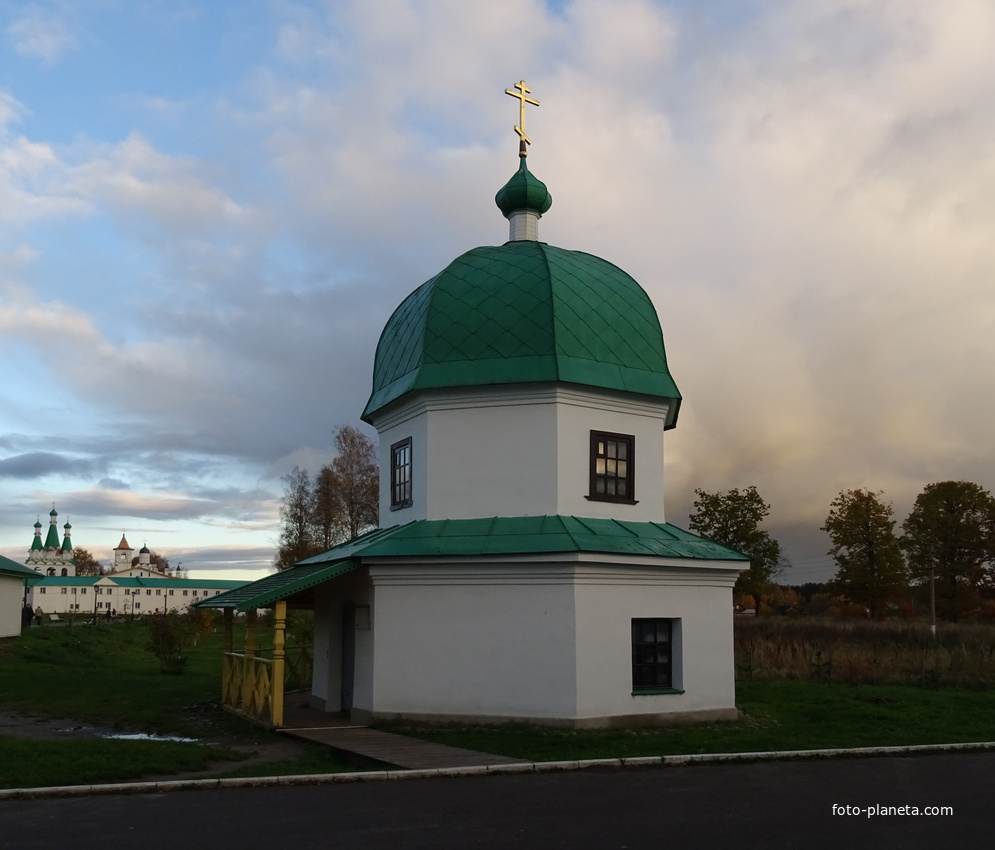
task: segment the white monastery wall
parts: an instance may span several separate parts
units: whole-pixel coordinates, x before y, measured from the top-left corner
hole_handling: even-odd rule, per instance
[[[185,613],[191,605],[208,597],[217,595],[224,590],[216,586],[206,587],[198,584],[196,579],[168,580],[177,582],[175,587],[137,588],[117,586],[105,578],[102,583],[88,584],[58,584],[59,577],[53,577],[42,585],[37,585],[29,589],[29,601],[33,608],[41,607],[45,614],[61,614],[74,612],[81,616],[94,614],[105,615],[108,610],[116,610],[118,615],[131,614],[133,604],[136,615],[175,610],[179,613]],[[137,594],[132,594],[132,590],[138,590]]]

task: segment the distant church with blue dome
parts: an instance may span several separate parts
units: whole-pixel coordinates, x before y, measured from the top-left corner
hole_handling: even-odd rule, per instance
[[[510,226],[507,243],[466,251],[403,300],[386,324],[375,351],[371,394],[361,417],[378,431],[381,463],[379,528],[270,577],[199,604],[241,613],[271,606],[312,609],[316,613],[310,707],[364,723],[380,720],[526,722],[579,728],[735,717],[732,587],[749,562],[744,555],[667,523],[664,516],[664,435],[677,424],[682,398],[669,369],[660,322],[649,296],[632,277],[606,259],[541,243],[538,223],[553,205],[549,189],[528,169],[525,104],[536,104],[523,81],[506,92],[520,100],[519,167],[494,199]]]

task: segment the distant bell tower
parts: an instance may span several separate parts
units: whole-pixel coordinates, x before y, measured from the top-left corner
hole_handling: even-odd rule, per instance
[[[129,545],[124,532],[120,542],[114,550],[114,570],[117,571],[130,568],[133,548]]]

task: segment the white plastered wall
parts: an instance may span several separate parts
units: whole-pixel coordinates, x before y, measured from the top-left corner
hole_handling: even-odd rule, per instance
[[[563,515],[625,520],[639,522],[664,522],[663,453],[663,432],[668,406],[662,402],[570,389],[560,389],[557,394],[558,494],[556,512]],[[635,462],[634,483],[635,505],[586,499],[590,491],[590,434],[592,430],[633,436]]]
[[[668,405],[651,399],[591,391],[564,385],[531,385],[458,391],[417,393],[375,421],[380,435],[381,479],[380,525],[384,528],[418,519],[462,519],[494,516],[565,515],[663,522],[663,429]],[[635,495],[638,505],[589,500],[590,431],[594,430],[626,434],[635,437]],[[413,505],[405,509],[390,511],[390,446],[408,437],[412,438]]]
[[[576,589],[578,710],[578,718],[619,717],[735,710],[732,607],[731,588],[738,573],[721,562],[700,562],[696,568],[601,565],[592,564],[579,569]],[[665,618],[674,620],[673,673],[674,688],[685,693],[632,695],[631,626],[632,618]]]
[[[553,719],[573,716],[576,700],[573,586],[564,568],[490,563],[460,566],[413,563],[370,567],[377,595],[375,694],[375,717],[401,716]]]
[[[631,718],[657,719],[667,715],[727,717],[735,713],[731,588],[739,571],[725,562],[699,562],[693,567],[651,559],[626,563],[579,555],[505,561],[483,558],[456,564],[411,561],[371,566],[377,601],[374,717],[591,722],[593,726]],[[685,693],[632,696],[631,619],[643,617],[674,619],[674,686]]]
[[[13,576],[0,574],[0,637],[6,637],[19,635],[21,631],[21,618],[22,614],[24,586],[23,579]]]
[[[342,671],[342,637],[343,607],[347,600],[358,606],[371,605],[371,629],[356,628],[353,694],[353,710],[370,713],[373,700],[374,634],[373,589],[366,569],[361,569],[355,572],[323,584],[315,589],[314,663],[313,667],[311,707],[331,713],[341,711]]]

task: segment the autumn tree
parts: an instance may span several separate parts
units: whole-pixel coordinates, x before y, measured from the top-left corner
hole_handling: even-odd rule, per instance
[[[82,547],[75,547],[73,551],[73,558],[76,570],[76,575],[81,576],[100,576],[105,574],[104,567],[93,556],[89,551]]]
[[[315,531],[321,551],[326,551],[343,540],[341,508],[337,494],[338,481],[330,466],[324,466],[315,479],[314,492],[314,519]]]
[[[691,530],[750,557],[750,568],[739,575],[734,591],[752,595],[757,602],[756,611],[759,615],[761,597],[775,572],[786,563],[779,542],[759,526],[770,513],[769,506],[758,493],[756,487],[752,485],[744,490],[732,489],[726,493],[695,490],[696,497],[689,523]]]
[[[154,551],[150,552],[149,567],[164,574],[168,574],[170,569],[169,560]],[[140,556],[134,556],[131,561],[132,568],[140,565]]]
[[[907,583],[905,564],[894,529],[895,523],[892,506],[881,501],[878,494],[868,490],[842,490],[831,503],[829,514],[822,529],[830,535],[832,546],[828,553],[836,560],[838,569],[833,584],[834,590],[854,602],[868,606],[872,619],[879,619],[887,602],[898,596]]]
[[[917,498],[912,511],[903,524],[903,534],[900,543],[906,553],[911,575],[919,584],[927,584],[935,578],[936,607],[943,618],[954,619],[977,604],[978,594],[995,559],[995,502],[989,492],[977,484],[963,481],[945,481],[927,485]]]
[[[351,540],[364,531],[377,526],[379,519],[379,470],[376,445],[360,431],[352,426],[341,426],[336,433],[335,440],[337,455],[330,465],[323,468],[319,477],[323,482],[327,481],[332,514],[336,517],[338,528],[342,539]]]
[[[276,567],[284,569],[303,559],[327,550],[337,544],[354,538],[369,529],[377,526],[379,517],[379,469],[375,444],[355,427],[342,426],[335,433],[336,458],[320,470],[313,483],[308,472],[297,467],[284,478],[285,490],[281,514],[281,529]]]
[[[321,551],[316,533],[314,520],[315,510],[315,494],[308,471],[295,466],[292,471],[283,477],[284,487],[284,497],[280,512],[281,520],[281,527],[278,545],[278,553],[275,563],[277,569],[282,570]]]

